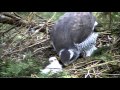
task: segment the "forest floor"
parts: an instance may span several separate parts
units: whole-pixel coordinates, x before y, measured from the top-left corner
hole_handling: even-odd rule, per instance
[[[84,58],[80,58],[72,64],[67,67],[66,66],[63,70],[63,72],[55,74],[50,74],[46,75],[41,74],[40,70],[44,69],[49,62],[48,63],[48,59],[52,56],[54,56],[58,57],[56,53],[57,52],[54,52],[52,47],[50,43],[50,39],[49,32],[48,33],[49,26],[46,26],[43,30],[43,32],[39,32],[35,34],[32,33],[34,32],[29,32],[29,30],[24,27],[14,27],[12,25],[8,25],[0,24],[0,28],[2,35],[0,38],[0,77],[15,77],[41,78],[119,78],[120,76],[120,53],[118,50],[118,48],[113,47],[114,38],[109,31],[106,30],[102,32],[99,32],[99,36],[98,38],[96,47],[98,47],[98,50],[90,57]],[[57,17],[58,17],[63,14],[59,14]],[[43,25],[46,23],[40,23]],[[39,21],[37,22],[40,22],[40,19],[38,19]],[[13,27],[12,29],[9,28]],[[56,20],[58,18],[54,19]],[[4,35],[3,33],[4,30]]]

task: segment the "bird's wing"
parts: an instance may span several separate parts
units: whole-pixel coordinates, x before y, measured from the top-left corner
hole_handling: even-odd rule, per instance
[[[80,12],[82,13],[77,13],[74,20],[74,24],[72,26],[72,30],[70,30],[71,32],[71,39],[76,43],[80,43],[84,41],[93,31],[93,28],[96,21],[94,15],[93,17],[92,13],[86,12]]]
[[[66,14],[64,15],[57,21],[53,27],[53,29],[50,33],[51,39],[51,41],[53,41],[54,46],[58,46],[56,47],[55,48],[57,52],[58,50],[58,53],[61,49],[62,48],[69,48],[69,45],[71,45],[71,43],[69,31],[71,27],[69,24],[70,22],[68,21],[74,21],[72,19],[74,18],[67,18],[70,16],[67,16]]]
[[[53,29],[50,33],[51,39],[53,41],[55,42],[53,42],[55,46],[57,46],[56,50],[58,51],[62,49],[60,48],[68,48],[72,47],[74,41],[76,43],[81,43],[83,41],[90,35],[93,30],[92,29],[95,22],[95,18],[91,15],[93,14],[89,12],[69,12],[67,13],[66,13],[62,16],[60,18],[55,24],[53,27]]]

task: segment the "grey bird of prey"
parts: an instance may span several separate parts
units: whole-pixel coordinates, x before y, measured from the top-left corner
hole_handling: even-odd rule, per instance
[[[55,50],[59,56],[60,57],[60,61],[66,66],[70,64],[76,60],[78,60],[77,59],[81,53],[85,52],[86,53],[85,56],[90,56],[93,52],[93,51],[97,49],[95,46],[98,35],[94,30],[98,23],[97,23],[96,19],[92,14],[91,12],[67,12],[62,16],[60,17],[58,21],[56,21],[54,27],[53,25],[53,29],[50,32],[50,34],[51,42]]]

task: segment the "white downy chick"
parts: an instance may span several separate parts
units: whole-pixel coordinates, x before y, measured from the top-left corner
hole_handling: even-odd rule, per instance
[[[53,73],[57,73],[62,71],[62,66],[59,62],[56,57],[50,57],[49,60],[50,64],[49,65],[44,68],[46,69],[41,70],[41,73],[48,74],[49,72]]]

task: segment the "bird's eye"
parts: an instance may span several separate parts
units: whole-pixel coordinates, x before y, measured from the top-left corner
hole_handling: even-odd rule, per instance
[[[51,62],[53,62],[53,60],[48,61]]]
[[[55,60],[50,61],[53,62]]]

